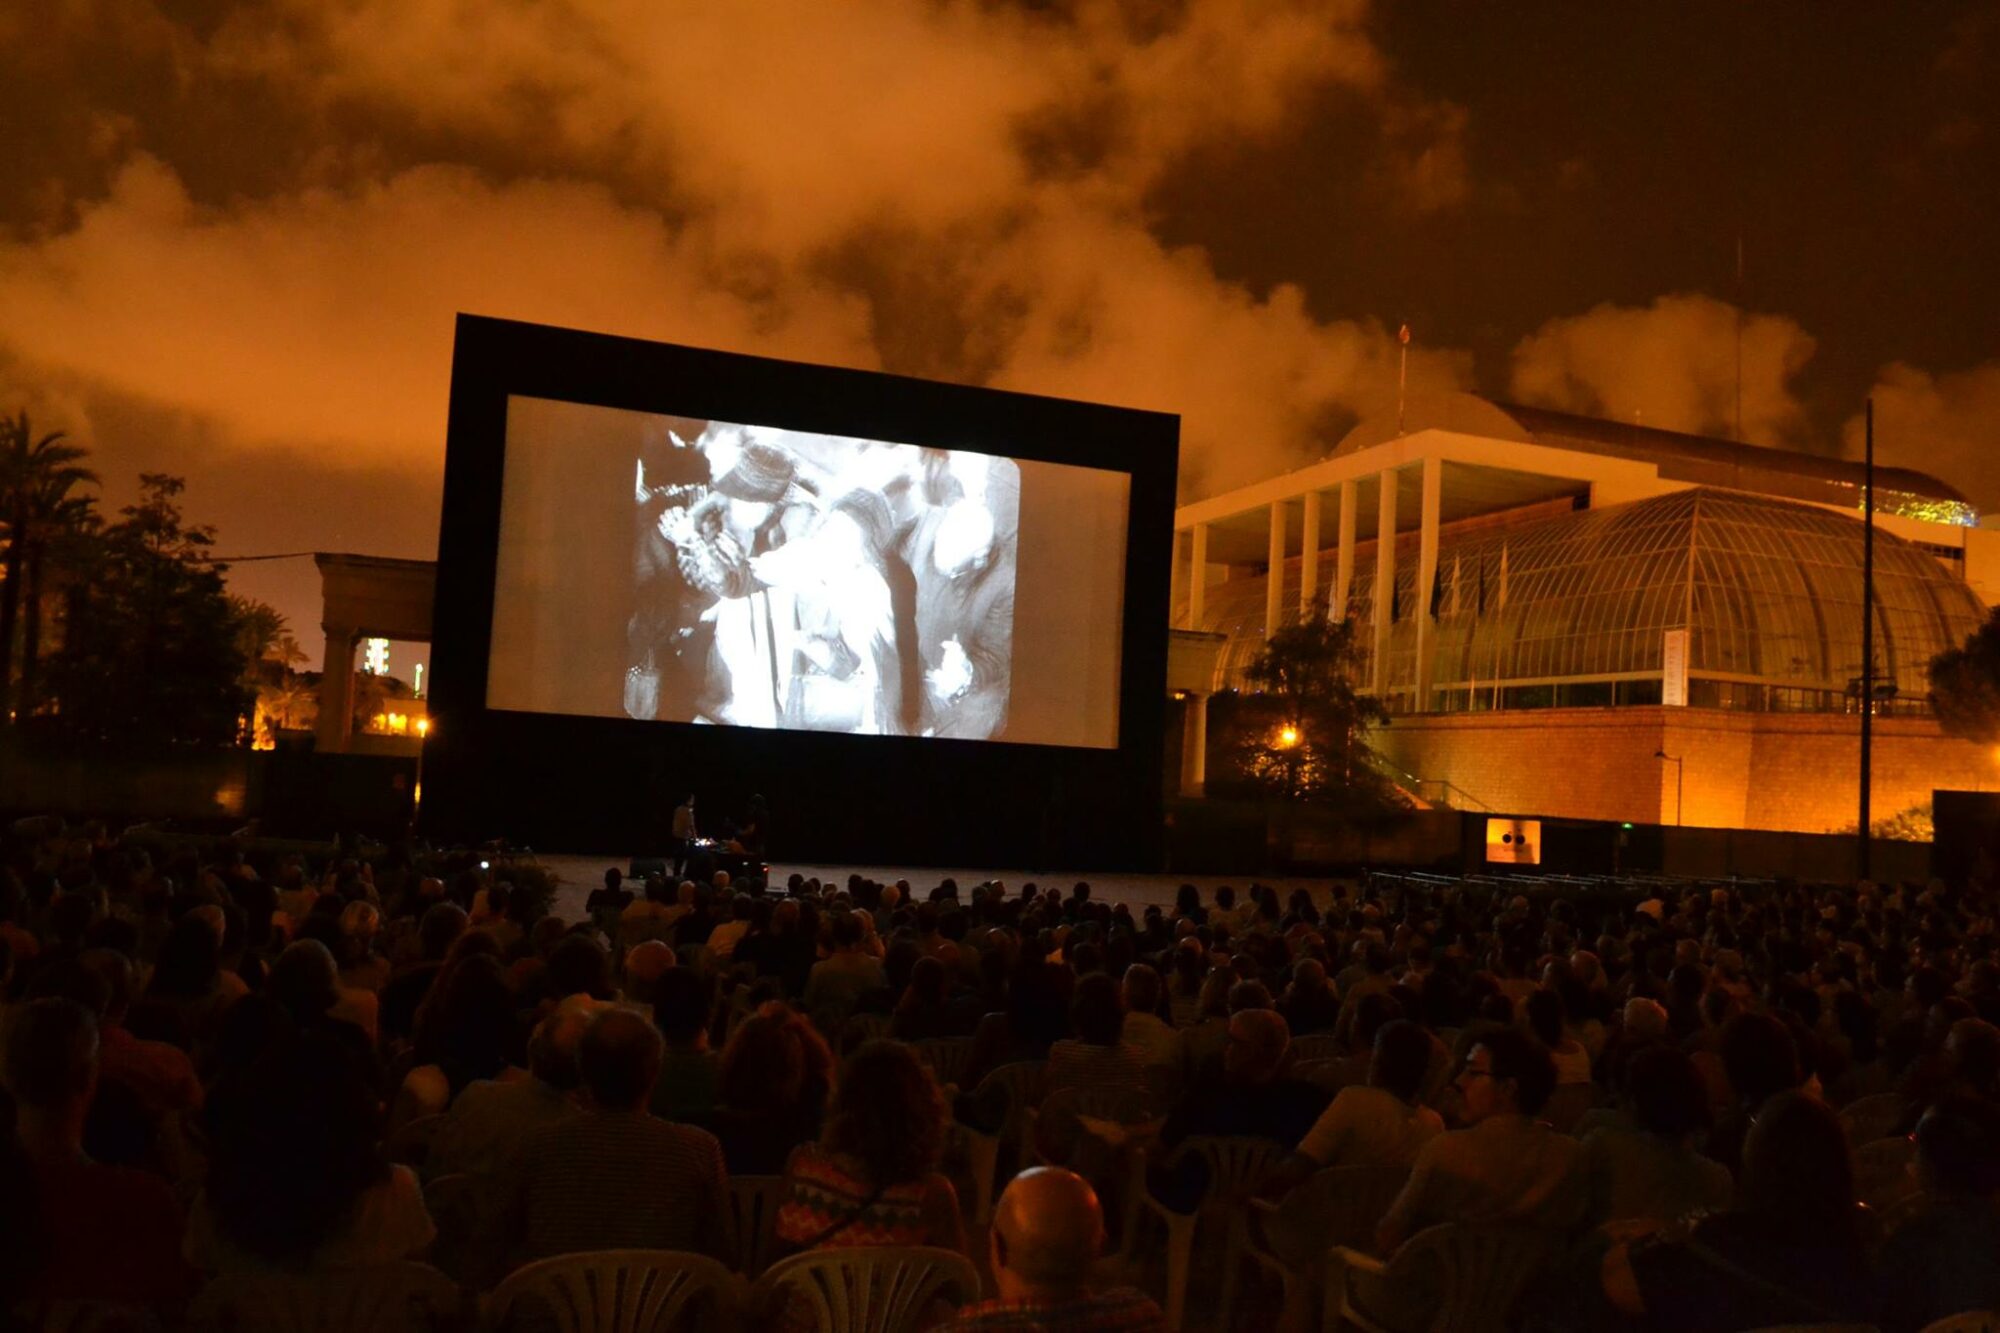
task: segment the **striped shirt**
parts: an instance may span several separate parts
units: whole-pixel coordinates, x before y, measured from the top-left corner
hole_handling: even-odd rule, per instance
[[[535,1131],[522,1150],[516,1206],[522,1261],[568,1253],[623,1248],[645,1248],[696,1251],[728,1261],[729,1212],[724,1162],[717,1139],[706,1131],[664,1121],[640,1110],[577,1115]]]

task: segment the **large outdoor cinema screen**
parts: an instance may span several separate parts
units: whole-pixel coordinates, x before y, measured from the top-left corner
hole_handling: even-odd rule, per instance
[[[735,421],[509,394],[485,702],[490,710],[717,726],[1112,749],[1118,746],[1130,473],[940,445],[915,433],[889,440],[790,428],[739,410]]]

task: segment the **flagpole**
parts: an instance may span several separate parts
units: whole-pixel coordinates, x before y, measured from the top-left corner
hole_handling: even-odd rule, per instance
[[[1407,322],[1400,326],[1398,337],[1400,348],[1398,403],[1398,435],[1399,439],[1405,432],[1405,414],[1408,346],[1411,339],[1411,331]]]
[[[1858,818],[1859,850],[1858,865],[1861,879],[1871,878],[1871,799],[1872,721],[1875,692],[1874,673],[1874,467],[1873,406],[1872,397],[1866,403],[1864,442],[1864,520],[1863,573],[1864,593],[1861,690],[1862,698]]]

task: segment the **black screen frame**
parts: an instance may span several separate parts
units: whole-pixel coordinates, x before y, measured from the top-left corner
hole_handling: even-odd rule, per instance
[[[450,391],[421,828],[427,836],[467,842],[499,838],[543,849],[630,855],[662,849],[671,806],[692,790],[712,817],[737,813],[754,793],[770,804],[768,855],[778,860],[855,864],[1154,869],[1160,858],[1169,582],[1179,423],[1173,415],[459,314]],[[1117,746],[1108,749],[755,729],[519,712],[486,708],[505,461],[507,402],[513,395],[932,446],[1117,471],[1129,477]]]

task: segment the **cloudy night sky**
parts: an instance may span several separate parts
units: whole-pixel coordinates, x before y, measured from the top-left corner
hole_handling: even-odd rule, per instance
[[[2000,511],[2000,3],[1524,3],[1333,0],[867,0],[0,0],[0,405],[90,446],[115,509],[143,470],[185,474],[189,513],[217,525],[227,553],[333,550],[429,558],[435,551],[452,319],[457,310],[1160,409],[1182,414],[1184,500],[1322,455],[1357,414],[1394,398],[1396,326],[1413,326],[1412,380],[1700,433],[1733,433],[1737,311],[1744,312],[1744,435],[1754,443],[1852,453],[1863,398],[1876,395],[1881,458],[1929,470]],[[316,644],[317,582],[309,560],[240,566],[232,586],[275,603]]]

